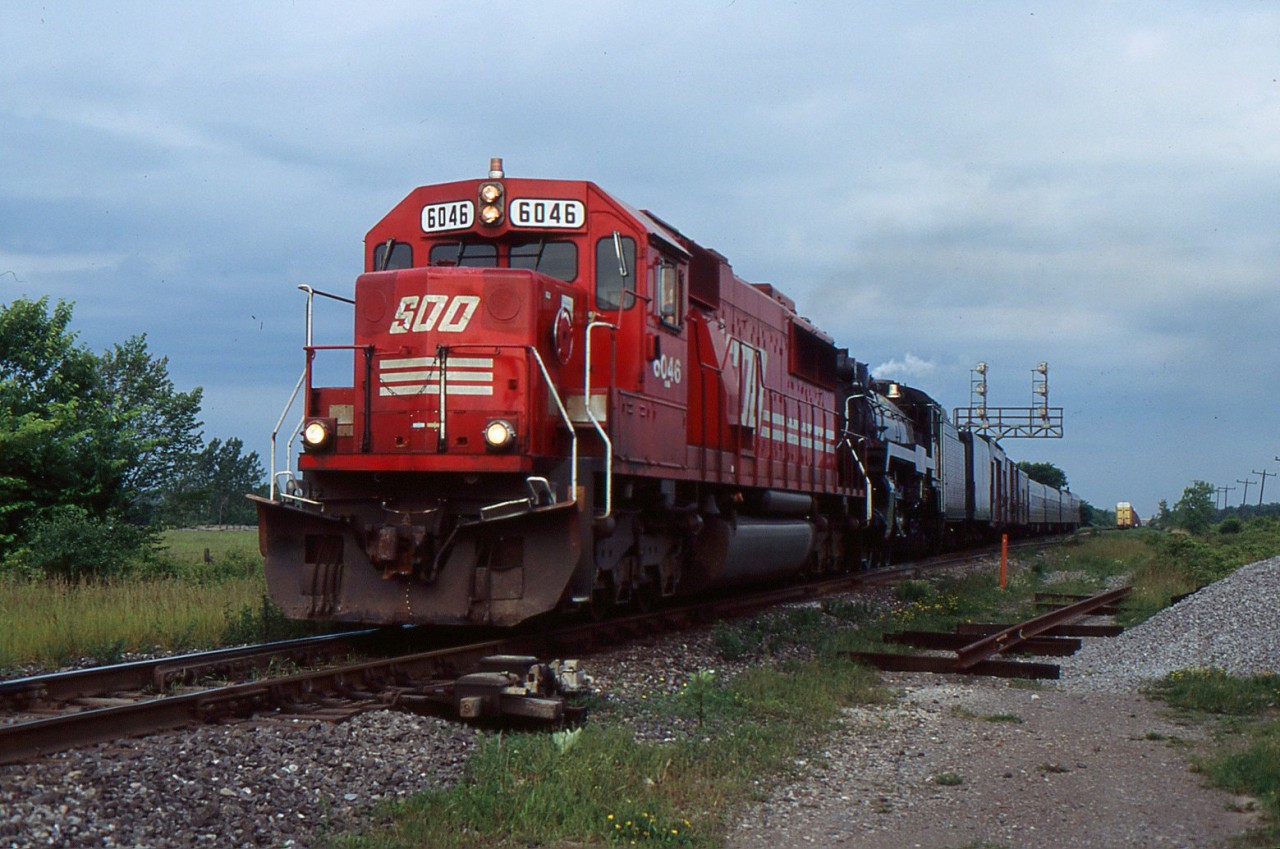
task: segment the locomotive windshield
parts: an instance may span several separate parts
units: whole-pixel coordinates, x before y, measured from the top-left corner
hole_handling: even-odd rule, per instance
[[[430,249],[429,260],[430,265],[447,265],[463,267],[498,267],[497,247],[494,243],[485,241],[472,241],[470,242],[443,242],[434,244]]]
[[[411,268],[413,264],[413,253],[411,244],[390,239],[375,246],[372,267],[376,270],[397,270]]]
[[[432,245],[428,259],[429,264],[464,267],[507,267],[534,270],[569,283],[576,279],[578,261],[576,244],[570,241],[539,239],[514,240],[508,247],[489,241],[438,242]]]
[[[542,238],[537,240],[519,241],[512,243],[509,249],[509,263],[511,268],[522,268],[538,271],[566,282],[571,282],[577,277],[577,245],[570,241],[550,241]]]

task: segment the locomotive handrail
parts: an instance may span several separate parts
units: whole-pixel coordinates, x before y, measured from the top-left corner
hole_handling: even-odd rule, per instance
[[[844,430],[844,441],[849,446],[851,455],[864,479],[867,491],[865,500],[866,508],[866,521],[870,527],[873,515],[873,498],[874,494],[872,481],[864,466],[850,437],[849,423],[851,416],[851,406],[853,401],[866,397],[866,393],[860,393],[847,396],[845,403]],[[865,440],[865,437],[859,437],[860,440]]]
[[[306,322],[306,344],[309,348],[312,344],[313,318],[313,298],[317,295],[353,305],[355,304],[355,300],[316,289],[307,284],[299,284],[297,288],[307,294]]]
[[[300,391],[308,379],[314,354],[313,339],[313,303],[316,295],[354,305],[355,300],[319,290],[307,284],[300,284],[296,287],[306,294],[305,329],[305,349],[307,353],[307,363],[278,419],[271,436],[270,466],[272,470],[269,493],[271,500],[276,500],[277,479],[283,476],[292,477],[292,469],[288,466],[282,470],[276,470],[277,441],[280,430]],[[286,446],[286,458],[291,454],[295,433],[289,440]],[[292,494],[287,494],[288,498],[315,503]],[[282,486],[280,496],[286,497]],[[299,431],[303,419],[299,419]],[[357,346],[342,346],[354,348]]]
[[[575,501],[577,497],[577,481],[578,463],[577,434],[567,410],[561,399],[555,386],[536,347],[528,345],[524,348],[532,354],[546,383],[561,416],[570,432],[571,440],[571,475],[570,494]]]
[[[276,471],[276,462],[277,438],[284,421],[295,401],[306,379],[309,369],[305,367],[299,378],[289,399],[282,411],[271,435],[271,450],[270,462],[272,473],[270,480],[270,497],[274,502],[276,495],[276,479],[282,475],[292,475],[290,468]],[[292,444],[292,437],[286,452],[287,457]]]
[[[612,507],[612,442],[591,408],[590,379],[592,364],[592,352],[591,333],[593,329],[601,327],[617,331],[617,325],[602,321],[589,321],[585,329],[584,403],[584,407],[587,417],[605,444],[605,509],[603,515],[596,518],[603,520],[611,517]]]

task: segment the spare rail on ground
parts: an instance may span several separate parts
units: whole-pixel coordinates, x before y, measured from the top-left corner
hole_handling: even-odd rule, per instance
[[[1083,626],[1073,623],[1086,616],[1118,612],[1116,604],[1131,592],[1130,586],[1088,597],[1071,597],[1079,599],[1023,622],[1012,625],[981,625],[965,630],[961,627],[953,634],[930,632],[903,632],[885,635],[885,641],[909,644],[925,648],[955,650],[954,656],[851,652],[850,657],[884,670],[988,675],[1000,677],[1043,678],[1057,679],[1061,669],[1055,664],[1000,660],[993,659],[1003,653],[1045,654],[1063,656],[1071,655],[1080,648],[1079,636],[1114,636],[1120,629],[1107,626]]]

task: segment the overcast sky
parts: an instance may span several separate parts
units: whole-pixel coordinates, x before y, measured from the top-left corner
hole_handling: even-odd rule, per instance
[[[987,361],[992,405],[1030,405],[1032,367],[1049,362],[1050,404],[1065,408],[1065,439],[1008,441],[1013,457],[1060,465],[1078,494],[1102,508],[1130,499],[1144,517],[1197,478],[1258,496],[1257,470],[1280,471],[1280,342],[1280,5],[1262,2],[778,2],[300,3],[217,4],[58,2],[6,4],[0,36],[0,302],[46,295],[75,302],[74,330],[94,351],[144,332],[182,390],[202,385],[207,438],[238,436],[266,458],[269,434],[302,366],[303,301],[297,283],[348,293],[361,267],[363,233],[416,185],[483,176],[490,156],[504,156],[508,175],[591,180],[723,253],[746,280],[773,283],[879,376],[903,378],[952,408],[969,404],[970,368]],[[338,312],[323,326],[336,344],[348,320]],[[1280,481],[1268,479],[1267,500],[1280,500]]]

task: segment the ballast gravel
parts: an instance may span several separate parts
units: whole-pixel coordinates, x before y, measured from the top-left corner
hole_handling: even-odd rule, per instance
[[[1061,662],[1064,687],[1113,692],[1131,692],[1145,680],[1161,678],[1179,669],[1216,668],[1238,675],[1280,671],[1280,558],[1273,558],[1242,567],[1227,578],[1203,588],[1115,638],[1089,641],[1078,654]]]
[[[1280,558],[1244,568],[1113,640],[1089,640],[1080,655],[1064,663],[1062,681],[1030,688],[1000,680],[886,673],[884,681],[901,694],[894,704],[850,709],[837,731],[799,759],[789,775],[760,788],[760,802],[742,815],[727,835],[729,847],[935,847],[1217,847],[1256,823],[1250,801],[1205,788],[1168,740],[1193,736],[1195,729],[1174,725],[1136,692],[1142,681],[1177,669],[1213,665],[1235,672],[1280,671]],[[343,831],[371,829],[378,822],[380,802],[460,781],[476,732],[454,722],[377,710],[336,725],[307,718],[277,718],[117,742],[51,756],[35,763],[0,767],[0,847],[309,847]],[[735,675],[748,661],[725,663],[708,631],[653,638],[584,660],[606,699],[627,703],[679,691],[695,672]],[[687,724],[619,711],[639,739],[660,743],[699,731]]]
[[[191,731],[120,742],[57,754],[32,764],[0,767],[0,847],[209,847],[314,846],[323,836],[370,825],[376,803],[459,780],[474,732],[455,723],[396,712],[380,711],[361,714],[342,724],[303,719],[281,719],[227,726],[209,725]]]

